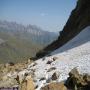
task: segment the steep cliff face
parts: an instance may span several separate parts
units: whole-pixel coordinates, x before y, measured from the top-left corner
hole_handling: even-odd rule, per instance
[[[44,56],[58,48],[64,45],[65,44],[79,33],[86,27],[90,25],[90,0],[78,0],[77,3],[76,8],[73,10],[72,11],[70,16],[67,22],[62,31],[61,31],[59,36],[58,39],[49,45],[38,53],[35,55],[39,58],[40,58]]]

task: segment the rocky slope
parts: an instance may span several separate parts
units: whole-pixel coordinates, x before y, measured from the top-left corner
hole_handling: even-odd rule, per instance
[[[60,33],[60,35],[57,40],[56,40],[45,48],[38,53],[37,54],[36,56],[39,58],[44,56],[56,49],[62,46],[74,37],[79,33],[86,27],[90,25],[90,0],[78,0],[77,3],[77,4],[76,8],[72,11],[70,16],[66,24],[63,29]]]
[[[32,70],[33,69],[35,70],[34,74],[35,72],[35,78],[33,79],[37,80],[36,84],[40,85],[38,86],[43,86],[43,85],[52,81],[53,81],[52,78],[53,73],[56,73],[57,78],[54,79],[55,81],[60,82],[67,79],[68,75],[68,73],[69,73],[71,69],[76,68],[74,67],[78,68],[79,72],[83,74],[83,73],[87,73],[90,74],[90,69],[89,71],[90,65],[90,33],[89,35],[90,31],[90,26],[88,27],[87,27],[79,34],[74,38],[67,43],[67,44],[53,52],[52,52],[51,56],[45,57],[40,59],[35,62],[36,64],[34,67],[33,64],[32,64],[27,68]],[[73,48],[69,49],[66,48],[73,46],[71,45],[75,46]],[[82,40],[85,40],[85,43],[82,43]],[[39,80],[44,77],[45,79],[43,80]],[[63,49],[63,53],[62,51]]]

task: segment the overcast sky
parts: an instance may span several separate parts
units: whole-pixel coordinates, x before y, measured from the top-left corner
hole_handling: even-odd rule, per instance
[[[18,23],[27,25],[28,24],[36,25],[41,27],[41,28],[45,30],[52,31],[56,32],[62,30],[62,29],[66,22],[70,14],[70,12],[73,10],[76,5],[76,1],[78,0],[0,0],[0,20],[15,21]]]

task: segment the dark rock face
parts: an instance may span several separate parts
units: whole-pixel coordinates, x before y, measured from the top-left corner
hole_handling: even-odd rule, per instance
[[[90,90],[90,75],[87,74],[83,75],[79,74],[79,73],[75,67],[74,70],[73,68],[69,74],[69,78],[66,80],[66,84],[64,85],[66,85],[68,89],[73,90]]]
[[[43,50],[36,54],[37,57],[40,58],[48,54],[48,51],[50,53],[51,52],[58,48],[59,48],[65,44],[79,33],[86,27],[90,25],[90,0],[78,0],[76,8],[72,11],[70,16],[66,24],[63,29],[63,31],[61,31],[59,36],[57,40],[52,43],[45,48]]]
[[[53,80],[57,80],[58,78],[57,74],[55,73],[54,72],[51,79]]]

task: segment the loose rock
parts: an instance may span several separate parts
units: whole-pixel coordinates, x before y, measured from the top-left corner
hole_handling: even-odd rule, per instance
[[[66,86],[63,84],[65,83],[61,83],[53,82],[49,84],[44,87],[41,88],[41,90],[67,90]]]

